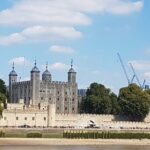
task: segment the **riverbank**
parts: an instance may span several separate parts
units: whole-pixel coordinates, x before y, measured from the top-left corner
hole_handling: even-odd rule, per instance
[[[55,145],[59,146],[64,145],[150,145],[150,140],[146,139],[137,140],[133,139],[49,139],[39,138],[41,139],[33,138],[1,138],[0,141],[0,146],[5,145],[27,145],[31,146],[40,145]]]

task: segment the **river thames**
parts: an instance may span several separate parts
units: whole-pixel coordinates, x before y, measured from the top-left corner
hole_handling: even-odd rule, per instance
[[[0,150],[150,150],[150,146],[139,146],[119,145],[120,146],[112,145],[103,145],[101,146],[0,146]]]

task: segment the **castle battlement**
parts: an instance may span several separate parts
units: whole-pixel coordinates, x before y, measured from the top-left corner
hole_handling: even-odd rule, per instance
[[[21,82],[15,82],[11,84],[13,85],[26,85],[30,84],[30,81],[19,81]]]

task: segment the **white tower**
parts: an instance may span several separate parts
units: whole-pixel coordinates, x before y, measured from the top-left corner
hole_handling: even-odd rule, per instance
[[[39,102],[40,97],[39,99],[40,85],[40,72],[36,65],[36,59],[34,65],[34,66],[32,70],[31,71],[31,103],[33,106],[38,105],[40,101]]]
[[[76,73],[74,69],[73,68],[73,60],[71,60],[71,67],[68,72],[68,82],[72,83],[76,83]]]
[[[12,89],[13,91],[12,86],[12,84],[16,82],[17,82],[17,74],[14,69],[14,61],[13,63],[12,70],[9,75],[9,97],[8,102],[11,103],[15,103],[14,96],[13,94],[12,96]]]

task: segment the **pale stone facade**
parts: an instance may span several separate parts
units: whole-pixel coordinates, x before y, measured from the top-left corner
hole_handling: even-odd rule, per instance
[[[83,128],[89,126],[93,121],[96,126],[101,128],[102,129],[120,129],[124,128],[125,129],[150,129],[150,115],[146,118],[144,122],[135,122],[123,121],[117,120],[115,116],[113,115],[101,115],[81,114],[57,114],[56,112],[56,108],[55,104],[49,104],[47,108],[47,109],[44,110],[33,107],[20,109],[21,108],[17,106],[18,105],[20,104],[16,104],[16,106],[16,107],[9,109],[4,110],[0,119],[0,126],[3,127],[7,126],[8,127],[18,127],[27,125],[31,127],[66,127]]]
[[[71,113],[76,114],[78,111],[78,89],[76,81],[76,73],[72,67],[71,63],[71,68],[68,73],[68,81],[66,82],[52,81],[52,78],[50,73],[48,70],[47,65],[45,71],[42,75],[42,81],[40,78],[40,72],[36,65],[36,61],[34,67],[31,71],[31,76],[30,81],[25,81],[17,82],[17,75],[14,69],[14,64],[13,66],[13,70],[10,72],[9,77],[9,98],[8,103],[20,103],[22,100],[26,107],[31,107],[29,106],[37,107],[37,106],[41,108],[46,109],[48,104],[56,103],[56,113],[67,113],[65,114]]]

